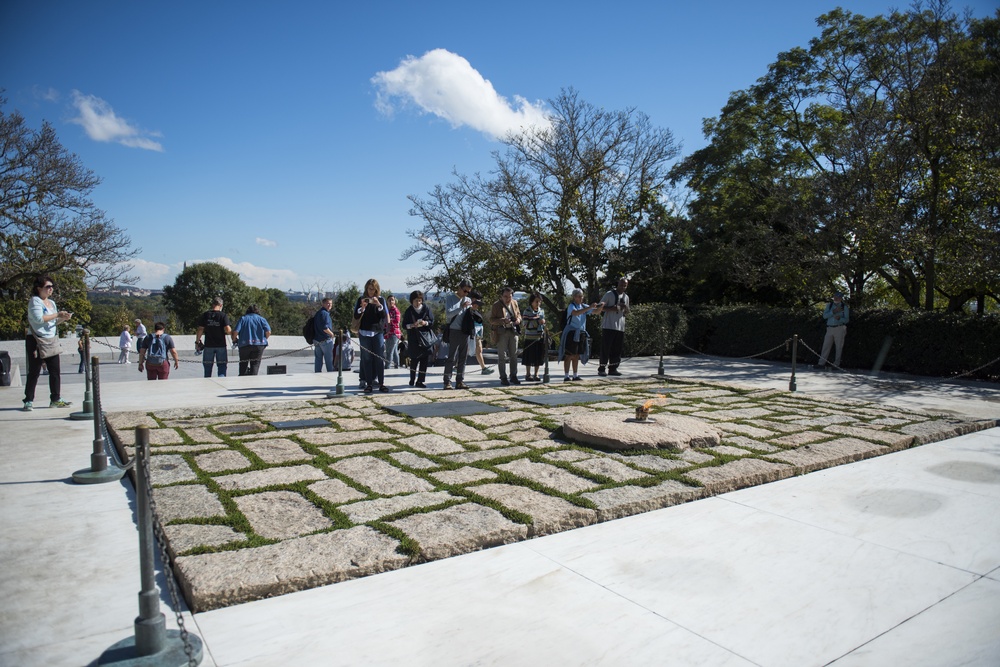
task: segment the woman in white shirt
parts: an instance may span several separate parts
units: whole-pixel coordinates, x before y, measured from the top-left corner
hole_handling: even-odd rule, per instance
[[[29,411],[33,409],[34,394],[43,363],[48,370],[50,397],[49,407],[58,408],[68,407],[71,403],[61,400],[60,355],[57,353],[42,359],[39,354],[39,344],[36,338],[57,343],[58,336],[57,325],[72,318],[72,313],[57,310],[55,302],[50,298],[53,292],[54,284],[50,276],[38,276],[34,282],[33,293],[28,305],[28,320],[30,331],[26,337],[26,352],[28,360],[28,370],[23,411]]]

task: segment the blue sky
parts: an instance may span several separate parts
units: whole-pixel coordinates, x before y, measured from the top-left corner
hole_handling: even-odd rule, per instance
[[[374,277],[387,289],[408,292],[407,279],[421,273],[420,260],[399,261],[421,221],[410,216],[407,195],[422,195],[460,173],[488,172],[501,130],[542,117],[546,100],[573,86],[585,101],[610,109],[634,107],[674,133],[685,155],[703,146],[701,119],[717,115],[730,92],[751,85],[781,51],[806,44],[817,32],[815,18],[837,6],[869,17],[903,5],[876,1],[666,2],[623,0],[616,2],[370,2],[344,7],[346,3],[313,1],[85,2],[62,0],[1,0],[0,5],[0,86],[8,100],[5,113],[17,108],[34,128],[44,119],[53,124],[62,143],[103,179],[92,198],[142,249],[134,268],[142,286],[156,288],[171,283],[184,262],[219,261],[258,287],[334,289]],[[977,0],[959,5],[981,18],[997,10],[996,0]]]

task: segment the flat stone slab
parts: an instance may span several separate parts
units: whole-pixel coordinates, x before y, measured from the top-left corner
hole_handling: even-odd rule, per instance
[[[164,529],[170,549],[174,556],[194,548],[204,546],[213,547],[246,540],[247,536],[227,526],[213,525],[180,524],[164,526]]]
[[[616,397],[608,395],[585,392],[561,392],[549,394],[518,396],[517,400],[544,406],[555,406],[586,403],[592,403],[606,401],[614,401]]]
[[[387,462],[370,456],[360,456],[342,460],[332,464],[331,468],[379,494],[386,495],[395,495],[423,491],[434,491],[434,485],[427,481],[411,473],[399,469]]]
[[[686,502],[700,498],[706,493],[700,488],[686,485],[673,480],[667,480],[653,487],[641,487],[629,486],[610,488],[581,494],[582,497],[594,503],[597,507],[598,519],[602,521],[610,520]]]
[[[769,454],[770,458],[785,462],[797,466],[800,472],[808,472],[860,460],[888,452],[887,447],[855,438],[846,437],[819,443],[813,443],[796,449]]]
[[[270,425],[279,430],[290,430],[292,429],[331,426],[330,420],[319,418],[305,419],[282,421],[271,421]]]
[[[721,442],[721,434],[716,428],[701,420],[692,417],[659,413],[645,422],[630,420],[621,413],[602,414],[597,413],[572,416],[563,421],[563,432],[567,438],[590,445],[619,450],[665,449],[677,450],[715,446]]]
[[[428,559],[438,559],[522,540],[528,537],[527,526],[510,521],[497,511],[474,503],[467,503],[440,510],[411,516],[389,523],[420,544],[421,554]]]
[[[706,493],[711,494],[719,494],[747,487],[776,481],[794,475],[796,470],[794,466],[747,458],[727,463],[720,466],[700,468],[685,473],[686,476],[703,483]]]
[[[308,465],[298,465],[261,470],[220,476],[214,479],[222,489],[232,490],[239,489],[249,490],[273,485],[290,484],[302,481],[312,481],[328,478],[319,468]]]
[[[258,422],[250,422],[244,423],[219,425],[215,427],[215,431],[228,435],[232,435],[250,433],[265,430],[266,427],[262,424]]]
[[[225,509],[218,497],[202,485],[180,485],[154,489],[153,496],[161,522],[166,523],[175,519],[194,518],[207,518],[227,515]]]
[[[286,539],[300,536],[333,526],[332,520],[325,516],[321,509],[299,494],[291,491],[270,491],[235,497],[234,501],[259,536],[274,539]]]
[[[423,508],[441,505],[450,501],[463,500],[445,492],[422,492],[407,495],[357,502],[345,505],[339,508],[353,523],[364,523],[416,508]]]
[[[482,414],[506,411],[506,408],[473,400],[461,400],[457,401],[441,401],[430,403],[385,406],[387,410],[394,414],[398,414],[414,418],[423,417],[449,417]]]
[[[496,468],[530,480],[564,493],[576,493],[596,488],[598,484],[582,477],[577,476],[562,468],[549,464],[533,462],[525,459],[519,459],[509,463],[497,465]]]
[[[367,526],[358,526],[353,528],[288,540],[277,544],[242,550],[179,557],[175,561],[181,584],[194,612],[200,612],[396,569],[410,563],[410,558],[397,552],[399,542]]]
[[[545,535],[593,524],[597,519],[597,511],[577,506],[563,499],[546,495],[524,487],[504,484],[486,484],[477,486],[472,489],[476,494],[492,499],[509,508],[530,515],[533,520],[529,536]]]

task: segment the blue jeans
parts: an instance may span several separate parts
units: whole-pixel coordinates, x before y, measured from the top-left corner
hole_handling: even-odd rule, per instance
[[[385,357],[393,367],[399,367],[400,360],[398,347],[400,339],[394,335],[389,335],[385,341],[385,346],[386,352]]]
[[[208,378],[211,377],[213,361],[217,366],[217,377],[226,377],[228,361],[227,347],[205,347],[203,353],[203,357],[204,377]]]
[[[376,381],[380,386],[384,384],[384,338],[380,335],[374,336],[360,336],[360,344],[362,349],[360,367],[360,380],[367,385],[373,385]]]
[[[321,341],[314,342],[314,371],[317,373],[321,372],[325,361],[326,372],[333,372],[334,368],[333,360],[334,342],[332,338]]]

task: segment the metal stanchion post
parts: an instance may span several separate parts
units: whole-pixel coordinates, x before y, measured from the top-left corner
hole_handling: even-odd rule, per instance
[[[549,342],[548,333],[546,330],[543,334],[544,352],[544,362],[543,383],[550,383],[549,364]]]
[[[107,456],[105,452],[105,441],[103,436],[102,415],[100,401],[99,360],[96,356],[91,359],[94,400],[93,414],[94,426],[94,432],[93,451],[91,455],[91,467],[74,472],[72,478],[76,483],[85,484],[92,484],[118,481],[124,474],[124,470],[115,466],[109,468]]]
[[[90,364],[84,362],[85,378],[85,391],[81,411],[70,413],[70,419],[77,420],[85,420],[93,418],[92,378]],[[90,332],[88,328],[82,331],[84,350],[84,360],[90,359]]]
[[[798,335],[794,333],[792,340],[792,357],[791,376],[789,384],[789,391],[793,392],[796,391],[796,371],[797,353]]]
[[[149,464],[149,427],[141,426],[136,428],[136,481],[137,519],[139,536],[141,589],[139,593],[139,614],[134,623],[135,635],[115,644],[104,652],[98,661],[98,665],[149,665],[154,666],[199,665],[203,656],[202,640],[196,635],[178,630],[166,630],[165,617],[159,606],[159,591],[155,585],[154,536],[148,476]]]
[[[338,361],[339,359],[338,368],[338,376],[336,388],[336,395],[344,395],[343,368],[343,349],[344,331],[339,329],[339,338]]]

